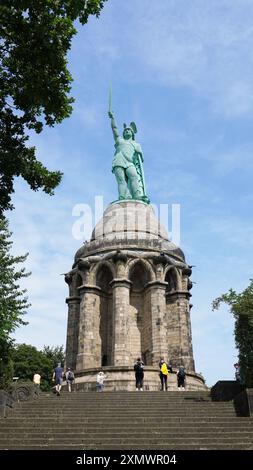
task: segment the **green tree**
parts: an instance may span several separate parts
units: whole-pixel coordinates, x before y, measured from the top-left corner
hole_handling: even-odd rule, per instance
[[[26,272],[24,267],[18,270],[17,265],[24,262],[28,255],[20,256],[14,256],[9,252],[13,242],[9,240],[11,236],[11,234],[8,229],[8,223],[6,219],[2,217],[0,220],[0,339],[6,340],[10,340],[10,335],[18,326],[27,324],[22,318],[29,306],[27,297],[25,297],[26,289],[21,289],[19,283],[20,280],[30,275],[31,274]]]
[[[54,188],[61,182],[62,175],[61,171],[50,171],[40,162],[36,159],[35,148],[27,146],[30,129],[40,134],[44,124],[52,126],[70,115],[72,110],[71,104],[73,100],[69,95],[72,78],[67,68],[67,53],[70,49],[72,37],[77,33],[73,23],[78,19],[83,24],[87,23],[89,16],[94,15],[98,16],[106,0],[1,0],[0,5],[0,202],[0,213],[7,209],[12,209],[11,196],[14,191],[14,176],[22,176],[33,190],[41,189],[52,196]]]
[[[0,389],[7,387],[11,382],[12,384],[13,375],[14,373],[13,362],[11,358],[11,353],[13,345],[13,341],[12,340],[8,341],[5,339],[0,339]]]
[[[52,375],[52,364],[50,360],[44,355],[42,351],[38,351],[34,346],[23,344],[15,345],[11,353],[14,368],[14,372],[15,376],[19,377],[19,380],[25,381],[29,380],[32,381],[34,373],[39,373],[41,376],[41,389],[45,390],[49,389],[51,383]]]
[[[59,362],[63,365],[65,361],[64,347],[62,346],[56,346],[52,347],[48,346],[44,346],[43,350],[42,351],[45,356],[51,361],[53,369]]]
[[[41,375],[41,390],[49,390],[52,385],[52,379],[53,371],[58,362],[64,363],[64,357],[63,346],[59,347],[60,346],[54,347],[45,346],[42,351],[37,350],[34,346],[24,344],[20,344],[14,346],[11,352],[11,355],[14,367],[14,374],[21,380],[25,381],[33,379],[33,375],[37,372]]]
[[[230,306],[230,311],[235,319],[235,329],[234,331],[236,347],[238,348],[239,353],[240,373],[244,384],[248,387],[253,387],[253,280],[251,280],[249,285],[243,292],[239,293],[232,289],[230,289],[228,293],[222,295],[213,301],[213,310],[218,309],[221,303],[225,303]]]
[[[17,265],[24,262],[28,255],[20,256],[11,256],[10,249],[13,243],[9,240],[11,235],[8,229],[8,221],[4,218],[0,216],[0,358],[1,356],[0,368],[1,384],[5,383],[9,381],[11,368],[9,352],[12,347],[12,341],[10,335],[18,326],[27,324],[22,318],[29,306],[29,304],[25,295],[26,290],[20,288],[19,281],[23,278],[28,277],[30,273],[25,272],[25,268],[17,269]]]

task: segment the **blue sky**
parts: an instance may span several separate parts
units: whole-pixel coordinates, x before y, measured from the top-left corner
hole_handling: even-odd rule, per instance
[[[61,274],[71,269],[74,254],[83,241],[72,238],[72,227],[75,220],[71,212],[76,203],[85,203],[94,207],[95,195],[104,195],[105,206],[117,197],[116,185],[111,170],[113,143],[107,112],[109,83],[113,89],[113,106],[119,125],[134,120],[138,128],[138,140],[143,148],[147,190],[153,203],[181,204],[181,245],[189,264],[195,265],[192,277],[194,282],[191,317],[196,370],[203,373],[209,386],[221,379],[232,379],[234,374],[233,365],[237,358],[233,335],[233,320],[226,306],[216,313],[211,310],[212,300],[232,287],[239,291],[246,287],[252,275],[253,241],[252,211],[253,197],[252,187],[253,153],[252,127],[253,111],[253,3],[249,0],[191,0],[155,0],[108,0],[99,19],[91,18],[86,27],[79,27],[69,55],[69,67],[74,79],[72,93],[75,98],[73,115],[62,124],[31,137],[31,143],[37,146],[39,159],[51,169],[61,169],[65,177],[53,198],[39,192],[34,193],[20,180],[16,180],[15,211],[10,214],[10,227],[13,232],[13,251],[18,254],[29,252],[27,267],[33,274],[25,282],[32,305],[26,317],[30,325],[18,329],[15,335],[16,340],[37,346],[65,344],[67,316],[66,298],[69,292]]]

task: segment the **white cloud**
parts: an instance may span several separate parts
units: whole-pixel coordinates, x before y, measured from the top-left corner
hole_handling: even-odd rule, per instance
[[[137,0],[133,2],[113,1],[106,6],[98,21],[93,21],[84,28],[79,28],[70,57],[74,76],[80,87],[85,86],[85,90],[93,94],[100,91],[93,89],[94,81],[89,79],[96,74],[101,75],[107,87],[112,79],[117,85],[128,81],[134,83],[150,82],[171,88],[189,88],[195,96],[209,101],[212,111],[227,117],[237,117],[252,112],[253,102],[252,70],[253,66],[253,5],[251,1],[210,0],[206,2],[199,0],[183,0],[179,2],[174,0],[158,0],[151,4],[150,0]]]
[[[252,74],[253,58],[253,29],[252,25],[253,11],[253,5],[246,1],[237,2],[212,0],[205,2],[199,0],[176,2],[172,0],[165,2],[158,1],[150,7],[150,2],[146,0],[139,2],[134,16],[135,36],[127,36],[126,43],[131,52],[134,61],[138,62],[137,71],[144,67],[141,76],[132,66],[132,76],[139,78],[174,87],[190,87],[197,95],[201,95],[204,99],[208,98],[214,111],[224,114],[228,117],[241,115],[252,110],[253,104]]]

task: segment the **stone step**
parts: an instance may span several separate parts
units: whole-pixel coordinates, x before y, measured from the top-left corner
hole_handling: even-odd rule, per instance
[[[247,433],[248,435],[252,435],[253,429],[248,427],[218,427],[214,426],[210,428],[198,426],[185,428],[184,426],[178,427],[167,427],[169,426],[157,427],[148,426],[142,427],[140,426],[133,429],[129,426],[125,426],[120,428],[106,428],[103,434],[123,433],[127,433],[130,435],[136,434],[141,435],[145,433],[153,434],[156,433],[162,434],[163,433],[185,434],[198,433],[206,433],[204,434],[214,433],[218,434],[225,433],[223,434],[230,433],[231,435],[234,433]],[[98,429],[94,427],[66,427],[62,426],[49,429],[45,427],[40,429],[30,427],[26,428],[22,427],[18,428],[1,429],[0,434],[0,438],[3,438],[7,435],[13,437],[13,435],[22,433],[22,435],[27,434],[41,435],[43,433],[54,435],[59,433],[82,434],[93,434],[98,432]]]
[[[66,420],[74,420],[78,417],[85,419],[92,418],[95,422],[99,418],[107,421],[114,420],[121,420],[122,418],[133,419],[137,416],[133,411],[124,411],[126,412],[117,414],[116,412],[112,413],[101,412],[101,413],[91,413],[76,414],[72,413],[66,414],[62,412],[58,414],[58,418],[63,418]],[[203,418],[208,417],[232,417],[230,418],[236,417],[235,413],[231,411],[224,412],[216,412],[218,411],[212,413],[203,411],[198,413],[198,416]],[[170,412],[168,413],[170,417],[178,418],[189,417],[187,418],[195,417],[197,413],[188,411],[184,413]],[[30,416],[31,419],[37,419],[49,417],[53,413],[45,412],[40,413],[31,413]],[[145,418],[153,418],[160,419],[159,413],[155,412],[150,412],[145,415]],[[21,419],[26,418],[26,413],[19,413],[14,416]]]
[[[97,403],[95,404],[109,403],[107,404],[113,403],[118,406],[119,404],[124,405],[128,403],[133,405],[142,403],[147,404],[152,404],[156,405],[163,404],[167,404],[176,405],[196,403],[197,404],[203,403],[204,404],[211,404],[215,405],[222,404],[228,404],[233,402],[213,402],[209,400],[188,399],[174,400],[163,398],[155,400],[143,398],[144,399],[138,398],[130,400],[129,399],[121,400],[108,400],[96,399],[92,400],[92,399],[87,400],[66,398],[66,396],[62,395],[58,396],[56,395],[50,398],[41,400],[37,400],[33,402],[34,404],[39,401],[43,405],[50,403],[51,404],[59,402],[68,404],[72,403],[76,405],[92,404]]]
[[[210,431],[217,430],[217,432],[222,432],[243,430],[249,430],[249,432],[253,431],[252,423],[220,423],[218,428],[216,422],[212,423],[181,423],[181,425],[171,423],[161,423],[139,422],[134,423],[134,431],[138,429],[138,432],[146,430],[151,431],[163,431],[172,430],[176,432],[184,430],[185,432],[199,430],[206,430]],[[48,431],[48,423],[40,423],[40,427],[38,431],[38,423],[7,423],[0,428],[0,435],[4,435],[7,430],[11,433],[17,432],[21,430],[25,432],[33,432],[35,431],[41,432]],[[64,423],[65,424],[64,429],[79,432],[88,431],[90,432],[97,431],[97,424],[91,423],[70,423],[62,422],[60,426],[62,431]],[[131,430],[133,427],[133,422],[120,423],[120,429],[125,431],[127,429]],[[105,432],[110,431],[114,431],[119,429],[119,424],[108,423]],[[50,431],[54,432],[59,430],[59,422],[50,423]]]
[[[25,408],[14,407],[12,411],[18,414],[26,414],[31,411],[35,414],[42,413],[40,414],[51,413],[53,409],[57,413],[61,413],[65,412],[67,416],[73,414],[77,415],[80,414],[84,415],[94,413],[98,414],[102,413],[107,414],[113,413],[119,415],[127,413],[137,413],[145,411],[145,413],[164,413],[164,412],[177,414],[182,414],[187,412],[192,413],[200,412],[201,413],[208,413],[212,414],[216,412],[219,413],[225,413],[229,412],[231,413],[235,413],[234,406],[215,406],[211,407],[205,406],[186,406],[177,408],[169,406],[156,407],[152,406],[146,407],[141,406],[135,407],[129,405],[125,407],[116,407],[118,406],[110,407],[105,406],[103,407],[79,407],[81,408],[70,407],[67,409],[64,407],[54,406],[56,407],[45,407],[41,408],[37,407]]]
[[[193,400],[180,400],[182,401],[160,400],[155,401],[149,400],[133,400],[131,401],[127,400],[123,401],[101,400],[68,400],[64,397],[60,395],[46,401],[38,401],[32,403],[36,407],[38,402],[43,406],[54,406],[58,404],[69,406],[70,404],[74,406],[104,406],[109,406],[113,404],[118,407],[119,406],[123,407],[128,405],[135,406],[141,406],[139,405],[148,406],[157,406],[161,405],[166,406],[168,405],[176,407],[176,406],[205,405],[215,406],[228,405],[233,405],[233,402],[214,402],[202,400],[201,401]],[[22,405],[26,406],[23,401]]]
[[[209,392],[138,392],[109,392],[105,393],[83,392],[69,393],[64,391],[59,398],[50,393],[43,394],[36,400],[18,403],[9,414],[7,419],[0,419],[0,449],[7,449],[109,449],[121,450],[160,449],[253,449],[253,418],[236,417],[233,402],[211,402]]]
[[[118,401],[125,400],[146,399],[152,401],[163,399],[172,400],[202,400],[211,401],[211,399],[208,395],[204,396],[196,395],[188,395],[184,392],[177,395],[171,395],[169,391],[158,392],[157,395],[154,395],[150,392],[134,392],[131,394],[117,394],[117,392],[113,395],[109,393],[97,393],[95,392],[91,395],[87,393],[63,392],[61,390],[60,395],[65,397],[66,399],[85,400],[112,400]],[[40,395],[39,399],[42,400],[48,399],[52,399],[56,397],[56,393],[45,395]]]
[[[122,394],[115,392],[115,394],[107,393],[98,393],[94,392],[90,394],[85,392],[84,393],[72,392],[72,393],[61,391],[60,395],[65,397],[66,399],[85,400],[116,400],[114,401],[128,400],[145,399],[153,401],[162,399],[173,400],[202,400],[211,401],[211,397],[207,395],[196,395],[188,394],[185,392],[174,395],[167,391],[159,392],[154,395],[150,392],[136,391],[132,393],[124,393]],[[47,394],[41,394],[34,399],[35,401],[39,399],[44,400],[52,399],[56,397],[56,393],[49,393]]]
[[[30,409],[34,414],[51,412],[53,409],[56,413],[65,411],[66,414],[70,414],[74,413],[78,415],[80,413],[84,414],[93,413],[113,413],[119,415],[122,413],[130,412],[133,413],[142,414],[144,410],[146,414],[149,410],[151,413],[160,412],[176,413],[181,414],[186,412],[215,413],[213,412],[221,413],[234,412],[234,406],[215,406],[211,407],[205,406],[197,406],[175,407],[168,406],[164,407],[156,407],[152,406],[146,407],[135,407],[131,406],[121,407],[113,406],[115,407],[98,407],[82,408],[67,408],[56,406],[54,407],[44,407],[46,408],[34,407],[30,408]],[[29,412],[29,408],[25,408],[21,407],[12,409],[21,414],[26,414]]]
[[[253,450],[253,445],[242,442],[236,442],[238,443],[226,444],[206,445],[200,444],[180,444],[172,445],[168,444],[162,445],[151,445],[140,448],[138,445],[131,445],[131,449],[129,446],[124,446],[124,444],[116,444],[113,446],[113,450],[117,451],[142,450],[148,450],[152,451],[163,450],[170,450],[174,451],[181,450]],[[67,450],[74,450],[83,452],[90,449],[84,449],[78,445],[55,443],[54,445],[48,444],[44,445],[40,445],[22,444],[13,446],[9,445],[8,448],[2,448],[2,450]],[[113,445],[104,445],[100,448],[96,448],[96,450],[112,450],[112,446]],[[90,450],[94,449],[91,446]]]
[[[76,408],[68,407],[68,408],[56,406],[52,407],[51,406],[43,408],[35,407],[30,408],[32,409],[34,414],[43,413],[51,413],[52,411],[59,412],[64,412],[69,415],[73,413],[76,415],[81,414],[86,415],[84,414],[94,413],[98,414],[102,413],[113,413],[119,416],[128,412],[135,413],[156,413],[154,412],[163,413],[166,411],[169,413],[179,414],[183,414],[187,412],[194,413],[198,412],[203,413],[208,413],[212,414],[216,412],[220,413],[224,412],[225,413],[230,412],[235,413],[235,409],[234,406],[224,406],[212,407],[204,406],[196,407],[198,406],[175,407],[168,406],[160,407],[149,406],[145,407],[142,406],[136,407],[129,405],[125,407],[116,407],[118,406],[110,407],[105,406],[103,407],[84,407]],[[15,407],[11,410],[18,414],[25,414],[29,413],[29,408],[24,409],[23,407]]]
[[[129,407],[122,409],[115,408],[87,409],[69,409],[65,411],[64,408],[49,408],[43,409],[32,409],[30,413],[29,410],[20,409],[12,410],[12,415],[21,416],[27,416],[28,413],[31,415],[49,415],[53,412],[59,415],[63,414],[68,417],[75,416],[75,417],[82,416],[82,417],[89,416],[95,416],[97,417],[101,415],[106,416],[114,416],[121,417],[129,415],[130,416],[138,415],[142,414],[146,416],[159,415],[161,414],[177,416],[192,415],[208,415],[212,416],[216,414],[220,416],[230,414],[235,417],[236,415],[234,407],[224,408],[195,408],[189,407],[177,410],[176,409],[167,407],[163,408],[135,408]]]
[[[82,438],[74,437],[71,438],[71,444],[79,446],[79,448],[92,449],[90,448],[96,449],[100,448],[103,449],[105,445],[110,446],[113,450],[117,444],[126,448],[131,449],[133,445],[137,448],[142,449],[148,448],[150,444],[158,448],[161,446],[170,446],[176,448],[177,445],[181,444],[185,445],[189,444],[194,445],[221,445],[242,443],[253,446],[252,437],[243,436],[239,439],[239,435],[237,436],[220,437],[206,436],[172,437],[168,440],[167,436],[160,436],[136,437],[132,438],[123,436],[118,437],[118,436],[95,438],[90,438],[87,436]],[[7,438],[1,440],[0,447],[2,449],[10,445],[13,449],[17,445],[42,445],[47,445],[47,444],[63,446],[70,443],[69,437],[62,437],[60,440],[56,438],[49,438],[51,439],[28,437],[29,438],[21,437],[13,439],[12,442]]]
[[[130,419],[126,417],[120,417],[120,424],[129,423],[129,424],[144,423],[150,423],[151,426],[154,423],[171,423],[172,426],[175,423],[215,423],[218,425],[221,423],[228,423],[229,425],[233,423],[246,423],[250,422],[253,427],[253,418],[235,417],[236,416],[214,417],[207,416],[199,417],[200,416],[189,417],[185,416],[181,417],[176,416],[174,417],[168,416],[158,417],[155,415],[151,417],[143,416],[138,417],[136,415]],[[95,423],[101,425],[106,422],[106,425],[113,423],[118,424],[119,420],[117,416],[114,421],[109,417],[105,422],[104,418],[98,417],[95,421],[93,417],[80,417],[80,416],[70,421],[76,423],[74,425],[86,423]],[[9,423],[26,425],[26,424],[31,423],[36,425],[39,423],[32,417],[27,417],[17,418],[16,416],[10,417],[6,419],[0,420],[1,426]],[[58,416],[53,415],[49,416],[44,416],[39,418],[41,422],[50,425],[53,423],[65,423],[66,419],[64,415]]]
[[[199,404],[208,405],[214,405],[218,406],[223,404],[224,405],[232,404],[234,402],[214,402],[207,400],[188,399],[180,400],[176,400],[162,399],[154,401],[155,400],[141,399],[141,398],[133,400],[108,400],[96,399],[83,400],[79,399],[77,400],[69,398],[68,399],[62,395],[56,396],[41,400],[37,400],[32,402],[35,406],[39,402],[43,406],[50,404],[51,405],[58,403],[69,405],[70,403],[76,406],[91,405],[95,404],[99,406],[103,404],[110,404],[114,403],[115,406],[124,406],[127,404],[133,405],[137,405],[141,404],[148,405],[153,404],[151,405],[157,406],[160,404],[169,404],[172,406],[177,406],[194,404],[199,405]],[[21,403],[25,406],[25,402]]]
[[[74,408],[80,408],[84,406],[88,407],[91,406],[102,407],[106,405],[106,407],[112,407],[123,408],[127,405],[131,405],[133,407],[139,407],[140,405],[144,405],[156,407],[161,407],[165,406],[175,407],[176,404],[180,407],[187,407],[191,406],[200,407],[232,407],[234,402],[216,402],[204,401],[188,400],[176,401],[172,402],[169,400],[160,400],[156,402],[148,400],[141,400],[141,399],[129,401],[127,400],[123,402],[119,401],[120,402],[109,400],[86,400],[82,401],[78,400],[67,400],[61,396],[59,397],[54,397],[53,400],[42,401],[38,400],[31,402],[25,402],[17,403],[17,406],[21,406],[26,409],[32,406],[41,408],[51,406],[57,406],[61,407],[63,403],[69,405]]]
[[[123,402],[127,401],[134,402],[137,400],[143,400],[149,402],[159,402],[160,400],[173,401],[173,402],[178,401],[196,401],[213,402],[209,398],[201,397],[187,397],[184,393],[177,397],[170,397],[168,393],[161,393],[153,398],[150,394],[146,394],[142,392],[138,393],[135,393],[131,396],[119,396],[113,397],[105,393],[94,393],[93,397],[88,395],[88,397],[84,394],[80,395],[73,393],[69,394],[60,392],[60,397],[70,401],[78,401],[82,402],[95,401]],[[33,399],[33,402],[40,401],[40,402],[51,401],[58,399],[57,393],[46,396],[40,397]]]
[[[13,410],[26,413],[31,410],[40,411],[55,410],[59,411],[65,409],[66,413],[70,413],[72,410],[76,412],[85,411],[85,412],[89,411],[91,412],[96,411],[100,412],[101,411],[107,412],[115,411],[120,412],[125,411],[129,409],[133,411],[152,410],[164,410],[177,411],[198,410],[202,411],[209,410],[217,410],[219,411],[234,410],[233,404],[229,404],[215,405],[208,406],[208,404],[193,404],[191,403],[177,406],[173,406],[170,404],[159,405],[147,404],[146,406],[141,403],[137,405],[126,404],[126,406],[120,406],[108,404],[103,404],[103,406],[97,406],[94,404],[90,406],[76,406],[76,407],[72,405],[67,407],[68,408],[63,407],[61,403],[57,402],[56,404],[49,406],[38,407],[37,405],[28,407],[18,406],[14,407]]]
[[[162,409],[167,408],[176,410],[193,408],[196,409],[234,409],[234,406],[232,402],[223,403],[221,402],[214,403],[202,402],[197,403],[195,402],[169,403],[171,402],[157,403],[148,402],[146,403],[141,401],[137,403],[128,403],[130,402],[123,403],[103,402],[99,403],[93,402],[88,403],[86,402],[82,404],[78,403],[67,403],[58,398],[57,401],[50,403],[44,403],[40,405],[39,403],[31,404],[30,405],[20,403],[15,406],[15,409],[19,410],[42,409],[47,409],[51,408],[58,409],[62,409],[64,405],[67,407],[66,411],[68,411],[71,405],[71,409],[77,410],[88,409],[111,409],[124,410],[128,405],[132,409],[140,409],[140,407],[148,407],[148,409]]]
[[[80,394],[74,393],[60,392],[60,397],[61,397],[67,400],[76,401],[105,401],[116,402],[129,401],[133,402],[137,400],[145,400],[151,402],[159,402],[160,400],[173,401],[202,401],[213,402],[209,397],[192,396],[182,393],[176,396],[171,396],[169,392],[161,392],[154,396],[149,393],[141,392],[136,392],[131,395],[116,395],[118,394],[113,395],[106,393],[93,393],[93,395],[88,395],[85,393]],[[38,401],[42,402],[43,401],[56,400],[58,394],[54,393],[49,395],[40,395],[33,400],[34,402]]]
[[[161,440],[167,439],[172,440],[179,438],[191,439],[196,438],[219,438],[223,441],[225,439],[234,439],[239,437],[245,439],[250,439],[253,444],[253,430],[219,430],[215,429],[211,430],[203,430],[192,429],[187,431],[183,429],[175,430],[170,429],[156,430],[152,429],[148,430],[131,430],[131,438],[129,438],[129,430],[115,429],[117,430],[108,430],[102,431],[97,429],[86,431],[76,431],[73,429],[64,428],[52,431],[50,430],[45,431],[37,430],[28,431],[24,429],[21,434],[23,440],[41,439],[56,440],[63,441],[68,438],[72,442],[78,439],[81,440],[99,440],[103,441],[107,439],[114,440],[115,436],[119,439],[129,439],[133,442],[141,437],[143,439],[149,439],[158,438]],[[0,433],[1,443],[10,440],[16,440],[20,438],[20,432],[14,431],[7,438],[5,433]]]

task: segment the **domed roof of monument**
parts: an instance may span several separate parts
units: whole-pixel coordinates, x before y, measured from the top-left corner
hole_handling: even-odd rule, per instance
[[[121,249],[138,249],[153,250],[169,252],[179,259],[184,260],[184,255],[181,249],[169,240],[167,232],[165,228],[158,219],[152,206],[143,202],[134,200],[125,200],[110,204],[105,211],[102,218],[97,223],[92,233],[91,240],[78,250],[75,259],[86,256],[92,252],[105,251],[112,248]]]
[[[120,238],[118,239],[151,238],[161,238],[168,241],[168,236],[165,228],[160,223],[156,216],[152,206],[136,200],[132,201],[130,200],[115,203],[108,206],[103,215],[93,230],[91,240],[103,238],[109,239]]]

